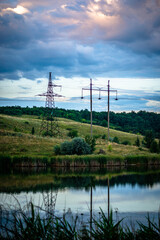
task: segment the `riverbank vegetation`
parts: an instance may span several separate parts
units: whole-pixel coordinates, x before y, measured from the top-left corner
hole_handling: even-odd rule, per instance
[[[63,217],[56,217],[51,213],[44,210],[46,214],[42,217],[40,213],[40,209],[35,207],[32,203],[28,203],[27,210],[20,209],[12,212],[8,215],[2,211],[1,214],[5,216],[0,224],[0,238],[5,240],[6,239],[14,239],[18,240],[25,239],[41,239],[60,240],[64,239],[69,240],[88,240],[92,239],[99,240],[104,239],[113,240],[154,240],[160,240],[160,226],[155,221],[150,219],[149,214],[147,217],[147,226],[139,222],[137,228],[128,225],[124,226],[122,223],[123,219],[119,221],[115,221],[111,212],[108,219],[102,210],[100,212],[100,216],[92,219],[87,222],[80,221],[78,215],[69,220],[67,219],[64,213]]]

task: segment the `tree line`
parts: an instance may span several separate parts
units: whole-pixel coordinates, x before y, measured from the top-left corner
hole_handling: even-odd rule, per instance
[[[160,114],[158,113],[142,111],[136,112],[132,111],[128,113],[124,112],[119,113],[111,112],[110,113],[110,127],[114,129],[126,132],[145,135],[146,130],[152,131],[154,137],[159,138],[160,138]],[[34,106],[31,108],[27,107],[13,106],[9,106],[5,107],[0,107],[0,113],[3,114],[11,115],[15,115],[19,116],[24,114],[27,115],[35,115],[41,117],[45,114],[46,111],[52,111],[52,109],[47,109],[43,107],[38,107]],[[90,123],[90,113],[87,109],[78,111],[79,110],[71,110],[59,108],[55,108],[53,114],[57,117],[65,118],[85,123]],[[103,111],[99,112],[93,111],[92,115],[93,117],[93,124],[102,126],[107,127],[107,115],[108,113]]]

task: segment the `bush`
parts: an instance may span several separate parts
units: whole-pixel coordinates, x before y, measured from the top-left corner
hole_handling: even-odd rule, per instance
[[[106,139],[106,134],[103,134],[102,137],[102,139]]]
[[[11,163],[12,161],[10,156],[0,155],[0,167],[1,169],[6,168],[10,168],[11,167]]]
[[[158,153],[159,151],[158,143],[154,140],[154,142],[153,140],[150,146],[150,152],[153,153]]]
[[[124,145],[131,145],[130,141],[126,140],[121,143]]]
[[[68,136],[72,138],[79,136],[78,135],[78,131],[73,129],[71,129],[70,131],[69,129]]]
[[[92,150],[90,145],[86,142],[83,140],[85,139],[83,139],[79,137],[80,138],[76,137],[78,138],[74,138],[72,141],[73,147],[73,154],[81,155],[84,154],[90,154]]]
[[[140,141],[138,137],[137,138],[135,142],[135,144],[138,148],[140,145]]]
[[[33,136],[35,132],[35,131],[34,127],[32,127],[32,131],[31,132]]]
[[[54,146],[54,151],[55,155],[60,155],[61,154],[61,150],[59,145],[55,145],[57,146]]]
[[[62,143],[61,142],[60,149],[60,153],[63,155],[72,155],[73,149],[72,142],[66,141]]]
[[[119,144],[119,140],[118,137],[115,136],[113,139],[113,143],[114,142]]]
[[[91,149],[92,153],[95,149],[96,141],[96,137],[95,136],[93,137],[89,136],[91,135],[86,135],[85,138],[86,143],[91,147]]]
[[[107,149],[110,153],[112,150],[112,145],[110,143],[107,147]]]
[[[63,143],[61,143],[60,148],[60,153],[63,155],[70,155],[74,154],[81,155],[90,154],[91,152],[91,147],[84,141],[85,140],[79,137],[76,137],[78,138],[74,138],[71,142],[66,141]]]

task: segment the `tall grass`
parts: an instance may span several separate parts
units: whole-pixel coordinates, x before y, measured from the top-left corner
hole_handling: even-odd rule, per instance
[[[98,155],[92,154],[94,155],[64,155],[49,157],[30,156],[26,155],[20,156],[0,155],[0,167],[3,168],[10,168],[13,166],[31,166],[29,167],[36,166],[52,166],[77,167],[82,166],[87,167],[91,167],[95,166],[99,167],[110,166],[123,166],[130,165],[134,164],[134,165],[138,164],[145,165],[155,165],[160,164],[160,156],[156,155],[149,156],[141,155],[129,155],[125,156],[109,155],[104,155],[100,154]]]
[[[150,220],[149,215],[147,218],[149,224],[145,225],[139,222],[137,229],[131,230],[131,227],[128,226],[122,227],[121,222],[122,224],[123,219],[119,221],[113,221],[112,211],[108,219],[101,209],[101,217],[98,219],[92,219],[92,228],[89,229],[89,222],[80,224],[78,224],[78,217],[77,215],[73,221],[66,220],[65,215],[61,218],[55,216],[51,214],[50,215],[46,214],[42,216],[42,211],[41,214],[38,207],[38,209],[31,203],[29,203],[28,212],[21,209],[14,211],[12,211],[10,215],[6,215],[0,223],[0,238],[5,240],[10,239],[22,240],[20,239],[33,240],[41,239],[58,240],[104,240],[156,240],[160,240],[160,223],[159,225],[154,222]],[[4,212],[3,212],[1,208],[1,217]]]

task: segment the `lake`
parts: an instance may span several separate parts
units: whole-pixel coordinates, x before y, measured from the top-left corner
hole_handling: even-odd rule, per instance
[[[160,168],[154,167],[139,167],[131,166],[133,167],[121,168],[113,168],[99,169],[95,168],[89,169],[85,168],[65,169],[53,169],[33,168],[13,169],[8,172],[1,171],[0,178],[0,205],[6,209],[17,208],[19,204],[23,208],[25,207],[27,202],[32,201],[35,205],[47,210],[54,211],[56,216],[61,216],[65,214],[69,216],[73,216],[78,215],[84,222],[90,220],[90,213],[94,217],[99,217],[101,213],[101,209],[108,215],[108,202],[109,204],[109,209],[112,210],[114,219],[117,220],[124,218],[123,222],[137,225],[135,221],[146,222],[147,212],[151,218],[158,222],[158,214],[160,207]]]

